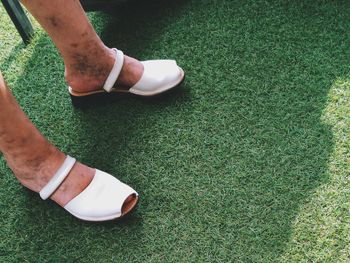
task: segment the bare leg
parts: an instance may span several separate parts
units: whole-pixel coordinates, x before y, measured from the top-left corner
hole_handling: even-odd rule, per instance
[[[66,67],[66,79],[69,85],[76,91],[89,91],[101,89],[115,61],[115,52],[104,45],[91,26],[78,0],[22,0],[23,3],[49,34],[62,56]],[[65,155],[47,141],[37,130],[21,110],[6,86],[0,73],[0,150],[4,155],[10,167],[20,182],[27,187],[36,192],[40,191],[64,161]],[[59,188],[50,198],[63,206],[82,191],[91,181],[95,173],[94,169],[88,167],[80,163],[76,163],[69,175]],[[126,56],[123,68],[117,83],[129,87],[136,83],[142,75],[143,65],[136,60]],[[127,212],[136,203],[134,197],[130,197],[124,202],[123,211]]]
[[[115,61],[115,52],[109,48],[105,46],[94,30],[87,17],[78,0],[22,0],[22,2],[48,33],[57,47],[63,58],[66,68],[65,74],[67,82],[74,90],[83,92],[101,89]],[[143,67],[141,63],[135,59],[126,56],[123,68],[119,77],[117,84],[130,87],[136,83],[140,78],[143,71]]]
[[[15,175],[22,184],[34,191],[39,192],[64,161],[65,155],[47,141],[32,124],[19,107],[0,74],[0,103],[1,107],[0,116],[0,150],[4,155],[10,167],[13,171]],[[51,198],[63,206],[71,199],[83,190],[90,182],[94,174],[94,170],[78,163],[76,168],[72,170],[71,175]],[[74,182],[74,178],[79,179],[79,186]]]
[[[0,150],[4,155],[5,159],[19,181],[25,186],[34,191],[39,192],[47,183],[53,175],[62,164],[65,159],[65,155],[45,139],[25,115],[16,102],[6,85],[0,71],[0,103],[1,107],[0,114]],[[68,176],[62,184],[50,198],[62,206],[63,206],[85,189],[91,181],[95,173],[95,170],[77,162]],[[131,197],[124,202],[124,213],[131,208],[134,200]]]

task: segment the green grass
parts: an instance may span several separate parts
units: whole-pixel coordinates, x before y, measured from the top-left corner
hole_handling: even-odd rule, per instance
[[[88,164],[112,173],[139,191],[141,199],[138,209],[127,222],[92,224],[76,220],[54,203],[41,201],[38,195],[23,188],[15,179],[3,159],[0,164],[0,203],[1,207],[0,262],[350,262],[350,1],[323,0],[309,1],[268,0],[250,1],[214,0],[158,1],[130,2],[109,14],[93,13],[89,15],[98,32],[108,45],[118,47],[130,55],[141,59],[160,58],[175,58],[188,74],[182,89],[160,100],[145,100],[134,98],[121,98],[110,104],[82,111],[72,109],[63,76],[64,66],[53,44],[46,34],[35,24],[36,35],[30,46],[24,47],[4,11],[0,6],[0,68],[23,109],[46,137],[61,149]]]

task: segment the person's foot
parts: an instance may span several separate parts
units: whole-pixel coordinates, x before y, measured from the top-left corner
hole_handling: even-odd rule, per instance
[[[114,50],[110,49],[106,49],[99,56],[89,57],[82,55],[75,55],[75,60],[66,64],[65,75],[67,83],[71,87],[73,91],[80,92],[87,92],[101,90],[115,62],[116,54]],[[128,89],[137,83],[141,77],[144,69],[142,63],[135,59],[125,55],[124,58],[124,64],[115,85]]]
[[[15,175],[22,185],[38,193],[48,182],[65,160],[65,155],[57,150],[53,150],[50,156],[35,157],[25,160],[20,158],[13,163],[9,161],[9,165],[15,173]],[[61,206],[63,207],[72,199],[86,188],[94,177],[94,169],[77,162],[71,171],[68,176],[50,198]]]
[[[2,105],[0,113],[0,149],[8,164],[19,181],[28,188],[36,192],[40,192],[44,186],[48,183],[65,161],[66,156],[43,137],[20,108],[5,83],[0,71],[0,105]],[[66,178],[50,198],[63,207],[71,200],[82,192],[90,183],[95,175],[95,170],[87,166],[77,162]],[[123,202],[122,213],[126,213],[136,204],[138,196],[131,196]]]
[[[38,192],[46,185],[62,164],[66,157],[63,153],[53,146],[40,134],[35,131],[29,133],[24,137],[20,138],[17,145],[16,140],[14,143],[17,149],[15,154],[5,155],[8,164],[21,184],[34,191]],[[83,164],[76,162],[68,176],[50,198],[61,206],[63,207],[71,200],[82,192],[91,182],[95,174],[95,170]],[[125,201],[122,209],[122,213],[125,214],[132,209],[136,202],[137,201],[134,196],[130,196]]]

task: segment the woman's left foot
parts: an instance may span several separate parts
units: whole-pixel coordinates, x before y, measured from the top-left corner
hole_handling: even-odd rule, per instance
[[[116,54],[113,49],[109,49],[97,59],[90,60],[85,57],[83,62],[78,55],[76,62],[66,66],[65,76],[68,84],[72,91],[79,93],[84,93],[102,90],[105,82],[111,71],[115,63],[116,58]],[[124,55],[124,62],[118,78],[114,86],[124,87],[126,90],[136,84],[140,79],[144,71],[144,67],[142,63],[134,58]]]
[[[175,60],[156,60],[140,61],[124,55],[122,51],[113,48],[114,57],[113,58],[113,64],[111,67],[110,55],[105,64],[93,67],[97,69],[95,71],[87,70],[88,74],[85,74],[79,81],[77,75],[75,80],[67,74],[67,80],[70,85],[68,90],[73,98],[82,98],[100,93],[109,92],[127,92],[142,96],[154,96],[169,90],[179,85],[184,78],[184,72],[177,64]],[[85,83],[82,79],[91,79]],[[90,65],[85,68],[92,68]]]

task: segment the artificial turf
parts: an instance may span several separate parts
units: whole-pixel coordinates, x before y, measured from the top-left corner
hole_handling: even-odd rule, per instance
[[[199,0],[159,1],[129,1],[113,10],[88,14],[104,42],[140,59],[175,58],[187,73],[186,81],[180,89],[166,96],[153,100],[145,100],[132,97],[115,98],[111,103],[77,111],[71,105],[63,75],[64,65],[52,42],[43,30],[35,23],[36,34],[31,44],[24,46],[4,10],[0,5],[0,68],[19,103],[42,133],[59,148],[89,165],[110,172],[136,189],[142,195],[139,207],[127,221],[95,224],[78,221],[53,202],[42,202],[38,195],[27,190],[17,182],[3,159],[0,163],[0,223],[0,262],[350,262],[350,2],[346,0],[281,1],[265,0],[234,1],[230,0]]]

